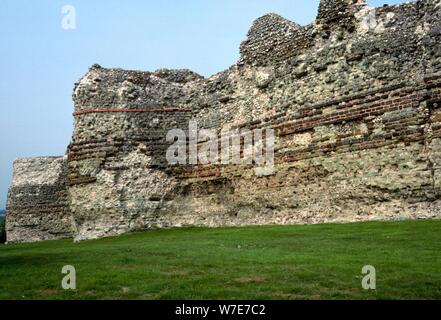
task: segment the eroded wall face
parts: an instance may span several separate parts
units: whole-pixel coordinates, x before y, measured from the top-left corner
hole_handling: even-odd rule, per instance
[[[69,190],[71,201],[71,209],[77,232],[75,236],[76,240],[95,238],[151,228],[169,226],[163,218],[165,204],[179,194],[180,184],[171,173],[166,158],[167,143],[166,138],[168,130],[186,126],[191,116],[190,110],[175,107],[169,102],[173,99],[189,100],[186,83],[199,77],[188,71],[177,74],[172,74],[164,70],[154,74],[120,70],[106,70],[95,66],[79,84],[74,93],[76,105],[74,134],[69,149]]]
[[[152,227],[195,225],[209,226],[363,221],[377,219],[425,218],[440,217],[441,157],[440,143],[441,123],[441,89],[440,2],[430,0],[379,8],[369,8],[361,1],[327,0],[322,2],[316,22],[303,28],[272,13],[255,21],[241,49],[241,60],[226,71],[205,79],[187,71],[164,70],[152,73],[93,67],[75,88],[75,130],[69,150],[69,190],[78,239],[88,239]],[[200,128],[273,128],[276,134],[275,171],[268,176],[256,176],[253,166],[219,165],[171,166],[164,158],[170,143],[165,140],[168,130],[176,128],[187,130],[189,119],[196,120]]]
[[[73,226],[69,206],[67,186],[67,159],[63,157],[49,157],[45,158],[37,158],[21,159],[14,162],[14,168],[13,181],[8,194],[6,225],[7,243],[43,241],[44,240],[52,240],[72,237],[73,233]]]
[[[77,117],[76,122],[83,129],[88,128],[90,134],[77,131],[73,141],[69,148],[69,190],[71,201],[70,206],[77,230],[76,236],[77,240],[94,238],[150,228],[164,226],[161,216],[163,202],[174,197],[180,187],[174,176],[168,172],[166,158],[166,132],[163,127],[167,122],[170,129],[178,125],[184,125],[187,121],[187,114],[183,112],[174,113],[150,112],[133,114],[124,112],[107,115],[83,114]],[[107,130],[102,137],[91,132]]]

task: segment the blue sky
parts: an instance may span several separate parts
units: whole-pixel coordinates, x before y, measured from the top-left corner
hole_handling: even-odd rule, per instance
[[[175,68],[189,68],[205,76],[209,76],[231,66],[239,58],[239,47],[254,19],[268,12],[275,12],[297,23],[306,24],[315,19],[319,0],[129,0],[125,1],[109,0],[2,0],[0,6],[0,163],[0,209],[5,207],[7,191],[12,175],[12,161],[20,156],[63,155],[71,137],[72,125],[72,107],[71,95],[74,83],[79,80],[92,64],[98,63],[104,67],[117,67],[142,70],[155,70],[162,67]],[[63,15],[61,11],[64,5],[72,5],[76,8],[77,30],[65,30],[60,26]],[[369,0],[370,5],[380,6],[385,3],[393,4],[405,1]]]

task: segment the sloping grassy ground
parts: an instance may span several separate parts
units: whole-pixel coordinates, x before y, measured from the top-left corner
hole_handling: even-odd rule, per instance
[[[430,221],[376,222],[344,225],[276,226],[212,229],[179,229],[154,231],[74,244],[69,240],[20,245],[0,245],[0,299],[409,299],[441,299],[441,221]],[[361,270],[364,265],[374,265],[377,272],[377,291],[364,291],[361,286],[362,275]],[[77,291],[66,291],[61,288],[62,275],[61,270],[64,265],[75,265],[77,276]]]

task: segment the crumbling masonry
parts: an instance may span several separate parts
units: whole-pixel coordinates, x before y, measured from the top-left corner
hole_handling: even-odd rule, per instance
[[[275,14],[268,14],[255,21],[241,47],[241,59],[227,70],[206,79],[188,70],[160,70],[152,73],[103,68],[95,64],[75,87],[73,94],[75,108],[73,137],[65,158],[45,158],[17,160],[14,165],[14,179],[9,193],[7,221],[8,243],[72,237],[79,240],[110,236],[144,229],[183,226],[235,226],[265,224],[285,224],[428,218],[441,218],[441,2],[437,0],[416,1],[400,5],[371,8],[362,0],[321,0],[317,20],[306,26],[300,26]],[[276,134],[275,169],[272,175],[256,176],[252,165],[168,165],[165,156],[170,143],[165,140],[167,131],[174,128],[187,129],[190,118],[196,120],[201,128],[273,128]]]

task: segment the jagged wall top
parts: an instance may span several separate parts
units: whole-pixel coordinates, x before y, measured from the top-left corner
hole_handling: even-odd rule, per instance
[[[355,13],[363,7],[367,5],[366,0],[321,0],[319,6],[316,22],[323,25],[331,26],[336,23],[341,25],[350,22],[354,17]]]
[[[121,69],[117,68],[103,68],[96,64],[91,67],[89,71],[75,86],[73,96],[75,112],[82,112],[86,110],[105,109],[145,109],[166,108],[172,106],[181,106],[188,97],[190,87],[192,82],[196,82],[203,79],[203,77],[192,71],[185,69],[180,70],[160,69],[154,72],[147,72]]]
[[[421,23],[423,32],[425,27],[424,22],[431,16],[435,16],[434,12],[439,11],[440,7],[440,0],[421,0],[392,6],[388,5],[378,8],[369,7],[365,0],[320,0],[317,18],[314,22],[303,27],[273,14],[267,15],[260,18],[254,23],[246,39],[241,46],[241,57],[238,65],[248,65],[257,66],[273,64],[280,62],[286,63],[291,58],[305,53],[306,49],[325,47],[329,41],[334,42],[352,38],[353,41],[363,41],[363,38],[357,39],[357,35],[366,36],[366,31],[377,35],[383,31],[399,32],[395,36],[400,37],[407,36],[403,30],[410,31],[416,23]],[[393,29],[395,25],[397,29]]]
[[[302,107],[388,85],[395,85],[402,82],[414,82],[438,72],[441,53],[440,39],[440,0],[426,0],[376,8],[369,7],[364,0],[321,0],[317,20],[306,26],[301,26],[276,14],[268,14],[256,20],[248,33],[247,39],[242,43],[240,60],[230,68],[206,79],[188,70],[160,70],[154,73],[116,69],[107,69],[95,66],[81,80],[74,90],[75,111],[104,108],[115,109],[157,109],[171,107],[190,110],[208,127],[254,120],[262,111],[279,112],[295,112]],[[249,106],[246,101],[252,96],[259,96],[259,105]]]

